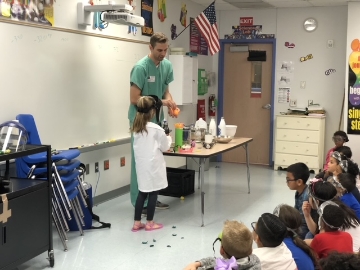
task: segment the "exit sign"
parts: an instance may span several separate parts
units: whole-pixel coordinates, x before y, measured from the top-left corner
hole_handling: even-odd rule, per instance
[[[240,17],[240,26],[252,26],[253,24],[253,17]]]

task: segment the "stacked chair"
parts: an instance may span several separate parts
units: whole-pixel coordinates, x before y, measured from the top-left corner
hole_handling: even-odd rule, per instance
[[[68,248],[66,242],[68,239],[66,234],[69,230],[68,222],[74,218],[78,229],[83,236],[84,216],[80,202],[87,208],[86,199],[88,195],[84,189],[79,170],[80,161],[76,159],[80,154],[80,151],[76,149],[52,152],[52,188],[53,192],[52,201],[52,217],[66,252]],[[16,159],[16,164],[17,176],[20,178],[27,178],[41,180],[47,180],[46,175],[47,171],[46,164],[47,157],[45,152]],[[37,145],[41,145],[40,139],[33,116],[28,114],[19,114],[16,118],[27,130],[29,137],[28,144]]]

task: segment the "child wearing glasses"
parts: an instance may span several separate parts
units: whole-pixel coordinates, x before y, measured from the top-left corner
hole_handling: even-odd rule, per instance
[[[333,135],[332,139],[335,144],[335,147],[330,149],[327,153],[326,157],[326,161],[324,166],[324,170],[325,172],[328,168],[328,164],[330,160],[331,155],[335,150],[335,149],[344,145],[344,143],[349,141],[347,134],[343,131],[336,131]]]
[[[297,270],[296,264],[289,249],[283,242],[287,234],[287,228],[285,225],[276,215],[268,213],[263,213],[259,218],[257,222],[250,223],[253,228],[253,236],[254,240],[258,247],[252,251],[260,260],[262,270],[272,270],[276,269],[287,270]]]
[[[297,163],[290,165],[287,169],[286,183],[290,190],[295,190],[295,208],[299,211],[302,218],[302,224],[300,229],[299,236],[301,239],[305,239],[309,231],[305,219],[302,209],[303,202],[308,201],[309,197],[307,182],[309,178],[310,174],[309,169],[306,164],[302,163]],[[312,238],[313,236],[309,234],[307,237]]]
[[[212,257],[205,258],[188,265],[184,270],[227,269],[250,270],[260,270],[261,268],[260,262],[258,257],[252,254],[252,249],[253,237],[251,232],[244,224],[237,221],[226,221],[224,224],[223,230],[219,237],[215,240],[214,245],[217,240],[221,240],[220,254],[222,255],[223,259]],[[213,248],[215,253],[214,246]]]
[[[339,230],[343,225],[345,221],[345,214],[343,210],[335,203],[331,201],[322,203],[318,210],[319,214],[319,227],[322,233],[317,234],[311,242],[310,246],[317,254],[320,259],[326,257],[332,251],[336,251],[340,252],[349,253],[353,252],[353,241],[352,237],[349,233]]]
[[[353,251],[358,253],[360,246],[360,222],[353,210],[343,203],[337,198],[337,191],[335,187],[329,182],[324,181],[320,179],[311,179],[309,186],[309,202],[304,203],[303,207],[303,211],[309,228],[312,234],[316,235],[320,231],[319,218],[319,208],[324,202],[331,201],[337,204],[343,212],[345,216],[343,225],[339,228],[343,231],[347,232],[352,236],[353,244]],[[316,215],[312,216],[309,215],[310,209],[314,209],[317,210]],[[310,245],[312,240],[306,238],[305,242]]]
[[[279,217],[280,220],[284,223],[287,228],[287,233],[285,239],[283,241],[288,248],[291,252],[297,266],[298,270],[314,270],[317,264],[317,260],[315,252],[298,236],[300,232],[302,223],[302,218],[298,210],[288,205],[284,204],[280,204],[274,209],[273,214]]]

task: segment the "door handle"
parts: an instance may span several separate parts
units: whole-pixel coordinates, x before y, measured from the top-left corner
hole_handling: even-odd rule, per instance
[[[267,104],[261,107],[264,109],[269,110],[271,109],[271,104]]]

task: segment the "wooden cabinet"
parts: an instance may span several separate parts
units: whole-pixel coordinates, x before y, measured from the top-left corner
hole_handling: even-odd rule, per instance
[[[275,150],[274,169],[276,170],[280,168],[284,169],[294,163],[301,162],[305,163],[308,167],[316,173],[323,168],[324,160],[325,121],[325,117],[318,118],[305,116],[279,115],[276,118]]]
[[[26,179],[10,178],[9,185],[6,186],[0,185],[0,270],[13,270],[19,265],[47,251],[50,261],[50,266],[54,266],[54,256],[52,234],[51,201],[51,181],[43,180],[45,181]],[[42,152],[47,152],[48,156],[48,178],[51,173],[51,146],[41,146],[35,147],[31,146],[27,146],[27,150],[11,154],[0,156],[0,161],[7,161],[14,158]]]
[[[193,57],[181,55],[170,55],[169,59],[173,66],[174,77],[174,81],[169,85],[170,92],[173,98],[177,105],[197,104],[198,94],[197,95],[198,73],[198,61],[197,57]]]

